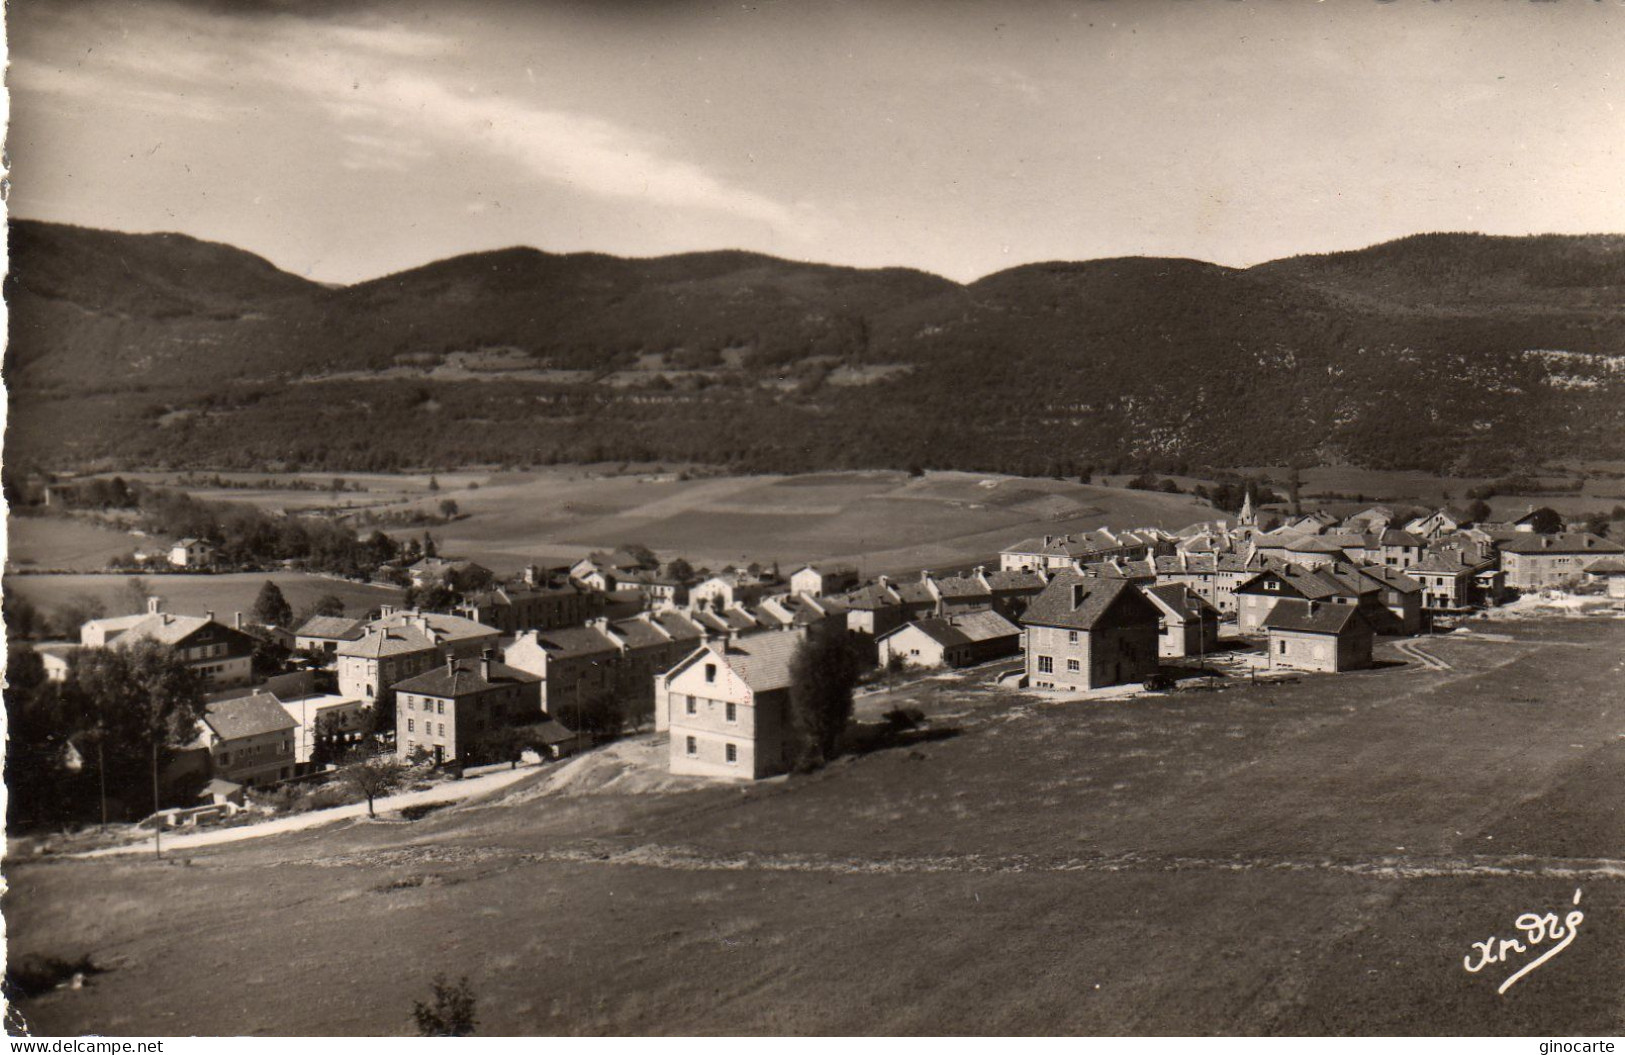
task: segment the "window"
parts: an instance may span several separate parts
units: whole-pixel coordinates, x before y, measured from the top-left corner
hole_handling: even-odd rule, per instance
[[[226,766],[230,765],[231,755],[230,751],[222,751],[220,757],[221,766]]]
[[[410,695],[406,696],[407,707],[408,711],[415,710],[415,698]]]
[[[697,740],[693,735],[686,737],[686,753],[690,756],[697,756]]]
[[[1053,663],[1053,657],[1040,655],[1038,658],[1038,669],[1040,673],[1053,673],[1054,668]]]
[[[697,713],[697,705],[696,698],[692,695],[686,696],[686,714],[693,715]]]
[[[732,743],[725,744],[725,756],[727,764],[737,764],[737,746]]]
[[[1283,655],[1287,653],[1287,641],[1282,639],[1279,643],[1278,653]]]
[[[1077,659],[1067,659],[1067,670],[1070,672],[1079,672],[1081,669],[1080,661]]]
[[[1279,591],[1280,587],[1280,583],[1273,580],[1269,580],[1263,583],[1264,590],[1273,591]]]
[[[415,723],[414,719],[408,718],[407,728],[409,733],[415,731]]]
[[[717,673],[717,666],[713,663],[707,663],[705,666],[705,680],[709,683],[715,682]]]
[[[1068,631],[1068,644],[1077,644],[1079,641],[1079,634],[1077,630]]]
[[[445,727],[444,723],[439,723],[438,735],[443,737],[445,734]]]
[[[736,704],[733,702],[727,702],[725,706],[725,713],[726,721],[732,723],[737,721],[737,715]]]
[[[436,702],[436,713],[442,715],[445,713],[444,708],[444,701],[442,700]]]

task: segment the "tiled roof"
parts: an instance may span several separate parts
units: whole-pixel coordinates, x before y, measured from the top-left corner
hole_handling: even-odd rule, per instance
[[[1401,530],[1390,529],[1383,532],[1380,540],[1382,545],[1389,546],[1419,547],[1425,544],[1425,540],[1412,532]]]
[[[889,589],[878,584],[871,584],[840,596],[849,609],[870,610],[893,607],[900,603],[898,597]]]
[[[568,627],[535,632],[535,638],[537,643],[549,653],[570,657],[619,652],[619,648],[614,641],[594,627]]]
[[[805,638],[800,632],[770,632],[739,638],[730,643],[714,642],[689,657],[672,674],[695,658],[709,654],[717,656],[754,692],[770,691],[788,687],[791,681],[790,668],[795,652]]]
[[[140,640],[149,640],[175,646],[212,623],[220,632],[246,639],[247,634],[205,617],[158,613],[144,616],[126,628],[123,634],[115,639],[114,643],[122,646]]]
[[[636,649],[667,646],[671,641],[660,630],[638,618],[617,620],[610,624],[611,631],[623,640],[629,648]]]
[[[1353,570],[1360,575],[1376,581],[1388,588],[1403,593],[1416,593],[1421,591],[1422,587],[1420,583],[1399,569],[1382,565],[1356,566]]]
[[[932,579],[938,590],[946,598],[985,598],[991,595],[991,589],[972,576],[959,575]]]
[[[268,693],[257,693],[208,704],[203,721],[222,740],[232,740],[298,728],[298,724],[288,715],[275,696]]]
[[[1617,557],[1603,557],[1586,567],[1586,572],[1594,574],[1618,574],[1625,573],[1625,558]]]
[[[363,621],[339,616],[318,616],[310,618],[295,631],[296,636],[341,640],[356,640],[363,634]]]
[[[934,604],[936,599],[931,593],[928,587],[922,582],[915,581],[895,584],[892,588],[904,604]]]
[[[1127,605],[1135,601],[1151,610],[1150,618],[1156,618],[1156,608],[1138,594],[1137,589],[1123,579],[1091,577],[1074,572],[1064,572],[1056,576],[1041,594],[1034,598],[1022,618],[1023,624],[1050,626],[1087,630],[1102,622],[1109,610],[1128,595]]]
[[[1357,606],[1348,604],[1318,603],[1295,599],[1283,599],[1275,604],[1264,621],[1264,629],[1340,634],[1358,625],[1363,619]]]
[[[479,694],[493,689],[541,682],[541,677],[496,661],[489,662],[489,679],[482,672],[483,659],[458,660],[455,666],[442,664],[424,673],[397,683],[393,687],[395,691],[449,698],[454,698]]]
[[[1036,571],[1014,570],[998,570],[984,573],[989,584],[995,594],[1014,593],[1029,591],[1036,593],[1042,591],[1047,582]]]
[[[1410,570],[1420,572],[1445,573],[1455,574],[1474,570],[1488,563],[1488,560],[1469,559],[1464,552],[1458,549],[1431,549],[1423,555],[1422,559]]]
[[[414,627],[392,627],[387,629],[366,629],[361,638],[339,644],[336,654],[343,657],[356,657],[373,659],[437,649],[439,645],[433,638]]]
[[[1596,554],[1600,555],[1625,553],[1625,548],[1588,532],[1571,532],[1555,535],[1544,535],[1528,532],[1522,532],[1500,544],[1501,552],[1528,555],[1551,554]]]
[[[1143,589],[1146,595],[1167,605],[1171,610],[1187,615],[1199,615],[1205,611],[1218,612],[1215,608],[1183,583],[1165,583]]]
[[[367,623],[368,628],[399,628],[416,626],[420,620],[427,625],[427,629],[438,634],[442,640],[451,642],[485,636],[498,635],[500,630],[463,617],[436,612],[397,611]]]
[[[698,640],[705,636],[704,629],[693,619],[675,610],[662,610],[651,617],[674,639],[679,641]]]

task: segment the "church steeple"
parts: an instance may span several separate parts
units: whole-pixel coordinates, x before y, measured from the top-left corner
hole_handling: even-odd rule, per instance
[[[1256,515],[1253,507],[1251,490],[1245,494],[1244,502],[1237,519],[1238,526],[1256,526]]]

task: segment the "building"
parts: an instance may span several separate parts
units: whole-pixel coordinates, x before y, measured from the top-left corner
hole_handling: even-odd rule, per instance
[[[715,618],[715,612],[692,617],[672,609],[615,621],[598,618],[581,627],[522,632],[504,653],[506,663],[538,677],[540,706],[544,712],[580,729],[585,718],[613,703],[632,716],[643,716],[654,710],[653,681],[704,641],[709,631],[725,635],[734,632],[726,621],[721,630],[709,630],[702,620]]]
[[[541,721],[540,677],[493,660],[488,652],[477,659],[460,659],[450,653],[431,670],[396,684],[396,749],[398,757],[431,756],[437,765],[455,760],[467,763],[503,761],[486,739],[499,730]]]
[[[1611,598],[1625,599],[1625,558],[1617,557],[1604,557],[1587,565],[1586,572],[1588,580],[1605,583],[1606,595]]]
[[[1590,565],[1605,557],[1617,557],[1625,552],[1625,548],[1588,532],[1572,532],[1554,535],[1520,532],[1516,537],[1503,541],[1499,546],[1506,587],[1523,591],[1570,587],[1582,582]]]
[[[1020,651],[1021,629],[997,612],[981,611],[935,617],[908,623],[889,632],[877,640],[879,663],[889,667],[893,662],[912,667],[941,667],[960,668],[1015,654]]]
[[[1361,608],[1357,606],[1288,598],[1277,602],[1264,621],[1270,668],[1333,672],[1365,668],[1371,666],[1374,631]]]
[[[476,589],[490,583],[494,577],[491,570],[471,560],[436,557],[424,557],[407,568],[411,583],[415,587],[421,589],[438,585],[448,585],[460,590]]]
[[[1429,549],[1419,563],[1405,572],[1422,586],[1421,606],[1425,611],[1456,612],[1489,602],[1478,585],[1482,572],[1495,570],[1495,560],[1479,559],[1460,549]]]
[[[159,598],[149,598],[147,613],[89,621],[81,627],[81,644],[86,647],[126,647],[134,642],[150,640],[174,649],[188,666],[203,677],[208,692],[249,684],[252,680],[252,658],[256,643],[255,638],[240,629],[217,622],[212,611],[201,617],[162,612]]]
[[[1134,586],[1121,579],[1085,576],[1074,571],[1057,574],[1022,616],[1027,684],[1032,687],[1077,690],[1141,681],[1157,671],[1161,611]]]
[[[1005,571],[1020,570],[1067,570],[1083,564],[1104,561],[1115,557],[1124,560],[1139,560],[1155,554],[1171,551],[1172,542],[1160,532],[1149,529],[1115,532],[1107,527],[1095,531],[1073,534],[1038,536],[1022,540],[1000,552],[1000,569]]]
[[[787,771],[795,761],[790,709],[791,663],[805,635],[795,632],[756,635],[732,641],[717,641],[695,650],[656,682],[656,724],[670,730],[670,768],[673,773],[743,780],[758,779]]]
[[[1158,655],[1164,659],[1206,657],[1218,648],[1220,612],[1186,584],[1170,582],[1149,587],[1141,591],[1160,610]]]
[[[1382,616],[1369,609],[1366,614],[1376,632],[1386,634],[1409,635],[1420,633],[1423,627],[1423,585],[1408,572],[1389,565],[1339,565],[1337,570],[1346,578],[1352,575],[1368,580],[1377,586],[1376,597],[1386,614]]]
[[[1176,583],[1188,586],[1204,600],[1218,610],[1222,618],[1237,611],[1236,588],[1263,568],[1265,563],[1261,558],[1251,562],[1241,554],[1226,552],[1181,552],[1155,558],[1155,580],[1157,584]]]
[[[1047,583],[1047,572],[1040,570],[1007,570],[997,569],[990,572],[979,566],[972,572],[988,589],[993,610],[1013,621],[1019,620],[1033,598],[1041,594]]]
[[[169,563],[173,566],[183,568],[196,568],[207,567],[213,561],[213,547],[206,541],[193,538],[186,538],[178,541],[170,548],[168,556]]]
[[[1381,585],[1366,577],[1353,574],[1350,565],[1336,565],[1309,569],[1290,564],[1276,564],[1254,575],[1236,588],[1238,631],[1244,634],[1263,633],[1265,619],[1278,601],[1285,598],[1318,601],[1344,605],[1381,607]]]
[[[464,603],[456,608],[456,614],[466,619],[496,629],[505,635],[513,635],[527,629],[550,629],[581,625],[588,619],[599,614],[603,601],[603,594],[571,584],[559,587],[518,585],[503,585],[467,597]]]
[[[379,617],[365,624],[368,629],[382,629],[413,628],[435,639],[443,651],[452,651],[460,658],[478,657],[485,649],[497,647],[502,635],[500,630],[463,616],[416,609],[397,610],[390,606],[384,606]]]
[[[325,740],[335,758],[356,743],[369,731],[372,719],[370,709],[363,701],[338,695],[313,692],[289,695],[273,693],[274,697],[297,726],[295,733],[295,762],[301,772],[310,768],[319,742]]]
[[[1470,513],[1464,510],[1452,507],[1443,507],[1433,512],[1414,519],[1404,525],[1404,530],[1430,542],[1447,535],[1454,534],[1473,524],[1474,520]]]
[[[749,572],[739,571],[718,574],[704,580],[689,590],[689,603],[695,607],[705,607],[713,610],[738,606],[743,607],[755,605],[766,595],[775,584]]]
[[[297,762],[295,750],[297,723],[288,715],[275,697],[267,693],[256,694],[208,703],[195,746],[207,752],[210,776],[250,787],[262,786],[295,776]]]
[[[1379,554],[1376,560],[1385,566],[1405,570],[1420,562],[1427,541],[1417,534],[1409,531],[1390,529],[1384,531],[1380,537]]]
[[[67,680],[73,653],[81,646],[70,642],[42,642],[34,645],[34,652],[39,656],[45,678],[49,681],[61,683]]]
[[[434,665],[441,654],[440,645],[434,636],[412,625],[386,628],[368,627],[361,638],[340,644],[336,653],[338,684],[340,695],[360,699],[369,704],[378,700],[398,682],[424,672]]]
[[[340,644],[360,639],[364,632],[364,621],[340,616],[313,616],[294,631],[294,647],[298,650],[323,654],[330,659],[335,658]]]
[[[820,597],[844,592],[858,586],[859,576],[855,569],[842,566],[822,566],[809,564],[799,569],[789,577],[790,593]]]
[[[993,606],[994,598],[992,589],[984,577],[977,574],[935,577],[926,572],[921,580],[936,600],[935,614],[947,615],[990,610]]]

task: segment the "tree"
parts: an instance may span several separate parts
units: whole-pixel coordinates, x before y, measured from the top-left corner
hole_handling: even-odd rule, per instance
[[[1532,527],[1535,532],[1541,534],[1556,534],[1564,531],[1564,521],[1561,515],[1549,507],[1539,507],[1530,514]]]
[[[266,580],[257,597],[252,612],[254,619],[262,625],[284,628],[288,627],[292,620],[293,614],[291,607],[274,581]]]
[[[1301,475],[1298,467],[1294,464],[1290,469],[1288,480],[1288,493],[1291,511],[1294,516],[1302,516],[1301,495]]]
[[[1482,499],[1474,499],[1468,506],[1466,510],[1467,515],[1473,523],[1481,523],[1487,521],[1492,514],[1492,508]]]
[[[462,977],[456,986],[449,985],[441,974],[433,979],[433,1004],[414,1001],[413,1016],[419,1035],[429,1037],[449,1037],[474,1035],[476,1025],[476,1000],[467,976]]]
[[[454,499],[446,498],[441,501],[438,507],[442,518],[448,521],[453,520],[459,513],[459,508],[458,504]]]
[[[162,599],[156,595],[147,581],[139,576],[133,576],[126,579],[120,589],[118,604],[122,614],[139,614],[147,611],[150,598],[157,598],[161,603]]]
[[[428,482],[427,489],[432,492],[438,492],[440,489],[440,485],[436,476],[432,474],[431,475]]]
[[[438,556],[438,547],[432,535],[427,531],[425,531],[422,544],[422,554],[424,558],[434,558]]]
[[[376,798],[395,788],[403,778],[405,767],[392,752],[371,743],[362,743],[345,755],[345,763],[339,770],[340,779],[347,787],[366,797],[369,817],[376,817],[374,806]]]
[[[690,562],[679,556],[668,565],[667,574],[672,578],[681,582],[689,582],[695,578],[695,572]]]
[[[836,755],[852,711],[852,698],[859,671],[859,658],[845,631],[822,628],[810,634],[797,649],[791,661],[790,707],[793,730],[797,741],[798,766],[804,770],[820,767]]]

